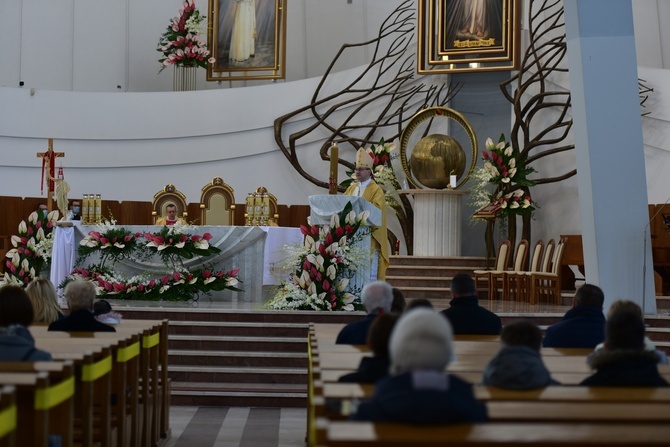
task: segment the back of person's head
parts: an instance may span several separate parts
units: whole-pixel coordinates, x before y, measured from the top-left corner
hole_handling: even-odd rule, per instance
[[[522,320],[506,325],[501,332],[501,341],[506,346],[525,346],[539,352],[542,344],[542,333],[538,326],[532,322],[527,320]]]
[[[476,289],[474,281],[471,276],[465,273],[459,273],[452,278],[450,288],[452,297],[472,296],[476,296]]]
[[[57,292],[52,282],[45,278],[35,278],[26,288],[26,292],[30,299],[34,312],[34,322],[41,323],[51,323],[58,319],[61,312],[58,302]]]
[[[381,312],[381,313],[390,312],[393,301],[393,294],[392,287],[387,283],[383,281],[376,281],[366,284],[363,288],[361,294],[361,300],[363,305],[368,313]]]
[[[391,312],[401,313],[405,310],[406,306],[406,301],[404,295],[401,290],[395,287],[392,288],[393,298]]]
[[[112,308],[111,304],[107,301],[103,299],[100,299],[96,300],[93,306],[93,312],[95,316],[97,316],[105,314],[112,312]]]
[[[643,320],[643,316],[642,311],[639,305],[634,302],[627,300],[618,300],[612,303],[608,311],[607,318],[608,318],[616,312],[622,311],[634,313],[634,314],[638,315],[641,320]]]
[[[389,313],[385,313],[375,317],[371,325],[368,334],[367,342],[371,350],[375,356],[385,357],[389,357],[389,342],[392,331],[399,317],[397,314]]]
[[[96,289],[93,283],[89,281],[76,280],[69,283],[66,287],[64,293],[69,305],[70,311],[85,310],[92,311],[93,307],[93,303],[96,296]]]
[[[576,291],[575,298],[575,304],[578,305],[594,306],[595,307],[602,308],[604,303],[604,294],[601,288],[597,286],[590,284],[584,284]]]
[[[413,309],[423,307],[423,308],[434,309],[434,307],[431,301],[425,298],[416,298],[418,299],[414,299],[407,304],[405,311],[406,312]]]
[[[8,326],[16,324],[20,324],[27,327],[32,324],[34,315],[32,306],[29,297],[22,287],[14,285],[7,285],[0,288],[0,326]]]
[[[645,327],[642,319],[637,313],[624,310],[620,310],[612,313],[606,321],[605,338],[605,348],[612,350],[644,350],[644,345]]]
[[[452,358],[453,350],[453,332],[450,324],[444,316],[432,310],[424,308],[417,308],[405,313],[401,316],[392,332],[389,344],[389,348],[393,372],[397,374],[417,370],[434,370],[443,371]]]

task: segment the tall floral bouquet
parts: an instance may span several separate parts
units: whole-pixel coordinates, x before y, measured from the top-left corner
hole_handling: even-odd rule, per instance
[[[358,215],[352,210],[352,206],[349,202],[340,214],[334,214],[329,225],[301,225],[302,232],[305,236],[304,243],[293,250],[293,262],[287,263],[289,268],[294,269],[290,281],[283,283],[273,299],[265,305],[271,309],[303,310],[354,311],[362,308],[357,290],[350,290],[349,283],[356,271],[356,266],[369,261],[369,248],[356,248],[356,244],[370,231],[364,225],[370,213],[366,211]]]
[[[216,58],[208,57],[211,53],[207,48],[206,41],[200,35],[205,31],[202,25],[206,17],[202,15],[195,5],[194,0],[185,0],[179,12],[178,16],[174,17],[159,41],[157,50],[163,55],[158,60],[162,65],[161,70],[170,65],[186,66],[207,68],[207,63],[214,63]]]
[[[111,260],[112,264],[125,259],[131,259],[140,248],[138,243],[141,233],[134,233],[124,228],[116,226],[116,222],[113,218],[109,221],[105,220],[102,224],[98,225],[95,230],[89,232],[87,236],[82,239],[78,248],[78,255],[77,264],[81,263],[89,256],[94,253],[100,252],[100,257],[99,268],[103,269],[107,260]]]
[[[145,233],[144,238],[148,241],[146,245],[150,253],[158,255],[166,265],[171,266],[176,270],[180,267],[183,267],[182,258],[191,259],[195,256],[205,257],[214,254],[220,253],[220,248],[208,244],[212,237],[211,233],[204,233],[202,236],[198,235],[192,235],[184,231],[190,227],[181,225],[175,225],[171,226],[164,226],[159,232],[153,233]]]
[[[53,244],[53,227],[59,216],[58,210],[47,214],[32,212],[28,218],[28,222],[21,221],[18,228],[18,234],[11,237],[12,248],[6,253],[5,272],[0,285],[11,284],[25,286],[38,276],[50,261]]]
[[[526,177],[535,171],[532,167],[526,166],[524,159],[520,157],[519,150],[506,141],[504,134],[501,134],[498,143],[494,144],[491,138],[486,139],[486,149],[482,155],[484,162],[483,167],[477,168],[473,176],[475,183],[472,188],[471,193],[472,200],[471,204],[478,209],[489,207],[494,211],[496,217],[505,217],[511,214],[523,215],[533,211],[536,207],[527,188],[535,183]],[[490,184],[496,188],[492,193],[488,188]]]

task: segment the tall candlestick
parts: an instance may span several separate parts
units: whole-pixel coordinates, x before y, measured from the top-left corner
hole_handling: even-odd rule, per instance
[[[339,149],[337,145],[333,144],[330,149],[330,165],[329,188],[329,194],[333,195],[337,194],[338,166],[339,154]]]

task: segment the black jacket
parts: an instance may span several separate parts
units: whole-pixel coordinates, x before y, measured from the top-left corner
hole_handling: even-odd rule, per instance
[[[351,373],[341,376],[337,382],[354,383],[366,383],[373,384],[377,382],[381,379],[389,375],[390,362],[390,358],[386,356],[376,356],[372,357],[363,357],[356,372]]]
[[[564,348],[594,348],[604,339],[605,319],[604,315],[601,309],[595,306],[580,305],[572,308],[566,313],[561,321],[547,328],[544,338],[543,346],[547,347]]]
[[[498,335],[500,334],[502,327],[501,320],[497,315],[478,305],[478,300],[476,296],[456,297],[450,301],[450,307],[441,312],[450,322],[452,326],[454,334]]]
[[[660,376],[657,368],[658,358],[653,352],[630,350],[614,350],[602,349],[595,352],[589,359],[589,364],[592,368],[597,370],[595,374],[583,380],[580,385],[587,386],[619,386],[642,387],[666,387],[670,386],[666,380]]]
[[[72,312],[66,317],[50,324],[48,330],[53,331],[80,332],[116,332],[115,328],[97,321],[91,312],[86,310],[78,310],[73,312]]]

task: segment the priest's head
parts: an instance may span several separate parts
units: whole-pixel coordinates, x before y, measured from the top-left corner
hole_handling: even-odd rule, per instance
[[[363,148],[360,148],[357,153],[356,162],[355,174],[357,182],[365,182],[372,176],[373,158],[367,150]]]
[[[177,219],[177,210],[176,205],[172,204],[168,204],[166,207],[166,212],[167,220],[173,221]]]

